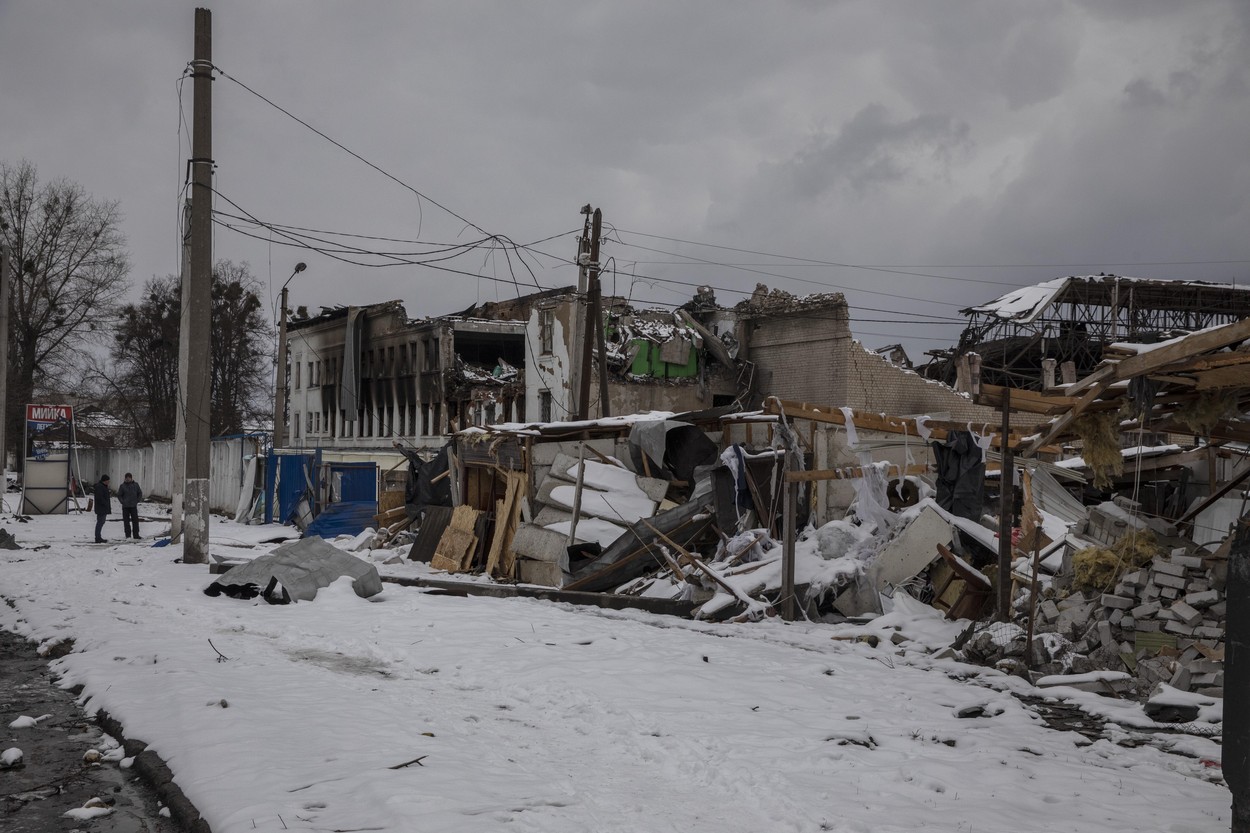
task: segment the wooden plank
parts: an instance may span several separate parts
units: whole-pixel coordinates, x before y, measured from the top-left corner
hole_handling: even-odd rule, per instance
[[[1021,455],[1026,457],[1035,455],[1056,438],[1095,400],[1110,386],[1109,374],[1103,374],[1103,378],[1097,382],[1066,412],[1055,419],[1048,428],[1031,443],[1021,450]]]
[[[430,564],[432,568],[454,572],[463,571],[466,560],[471,559],[477,542],[477,536],[473,533],[480,511],[466,505],[460,505],[453,510],[451,520],[448,526],[443,532]]]
[[[841,410],[827,406],[787,400],[777,400],[771,397],[765,402],[764,410],[771,414],[844,426],[847,422]],[[852,417],[857,430],[906,435],[919,437],[916,419],[884,415],[852,409]],[[930,430],[930,439],[941,441],[953,430],[968,430],[968,421],[925,420],[925,426]],[[1023,436],[1013,433],[1008,442],[1014,447],[1019,447],[1023,442]],[[991,447],[1001,447],[1002,439],[998,431],[993,431],[994,439]],[[993,428],[998,427],[987,422],[986,426]]]
[[[1114,365],[1114,379],[1121,380],[1167,368],[1171,364],[1192,358],[1198,354],[1223,348],[1250,338],[1250,317],[1218,327],[1193,333],[1165,346],[1125,359]]]
[[[527,496],[527,489],[528,477],[522,472],[512,472],[507,475],[508,483],[508,489],[513,491],[514,497],[507,517],[507,537],[501,550],[498,571],[500,577],[510,579],[515,578],[516,564],[516,555],[512,548],[511,543],[521,519],[522,506]]]

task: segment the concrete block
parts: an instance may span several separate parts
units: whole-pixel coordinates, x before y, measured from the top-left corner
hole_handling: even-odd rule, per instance
[[[1057,632],[1073,640],[1079,639],[1088,627],[1088,622],[1093,609],[1093,603],[1088,603],[1083,605],[1071,607],[1061,612],[1057,622]]]
[[[1176,601],[1170,608],[1174,618],[1178,619],[1185,624],[1191,626],[1195,626],[1202,620],[1202,616],[1201,612],[1182,601]]]
[[[523,583],[554,587],[559,587],[563,586],[565,578],[564,572],[559,564],[546,561],[537,561],[526,558],[519,558],[517,562],[519,580]]]
[[[1125,615],[1125,611],[1120,609],[1113,609],[1107,619],[1107,621],[1113,626],[1119,626]]]
[[[1058,609],[1062,612],[1077,607],[1085,607],[1091,602],[1081,594],[1073,594],[1062,599],[1057,602]]]
[[[1194,628],[1179,621],[1170,621],[1164,624],[1163,630],[1168,633],[1172,633],[1182,636],[1192,636],[1194,632]]]
[[[1136,620],[1135,627],[1136,632],[1159,632],[1162,630],[1164,623],[1154,619]]]
[[[1127,573],[1121,578],[1121,583],[1139,590],[1144,587],[1148,580],[1148,572],[1142,568],[1134,571]]]
[[[1111,624],[1107,621],[1103,620],[1098,622],[1095,628],[1098,641],[1101,647],[1111,647],[1117,645],[1117,640],[1114,639]]]
[[[1135,598],[1114,595],[1110,594],[1102,594],[1101,599],[1101,603],[1103,607],[1122,610],[1133,608],[1136,604]]]
[[[1221,594],[1217,591],[1211,590],[1205,590],[1203,591],[1187,593],[1184,599],[1184,603],[1194,608],[1203,609],[1208,608],[1220,601]]]
[[[1194,629],[1193,635],[1197,638],[1203,640],[1214,639],[1221,639],[1225,634],[1225,629],[1220,627],[1199,626]]]
[[[1039,613],[1042,620],[1049,623],[1057,620],[1060,614],[1060,610],[1053,600],[1047,599],[1042,602],[1039,606]]]
[[[1137,606],[1131,609],[1131,614],[1134,618],[1141,619],[1153,616],[1161,610],[1162,606],[1158,601],[1152,601]]]
[[[1140,598],[1147,601],[1158,599],[1160,596],[1160,587],[1152,581],[1150,581],[1140,594]]]
[[[1191,669],[1191,687],[1223,687],[1224,681],[1224,671],[1194,674]]]
[[[1189,691],[1192,676],[1187,668],[1180,666],[1173,675],[1169,683],[1174,688],[1184,691]]]
[[[1174,565],[1178,565],[1188,569],[1201,570],[1205,569],[1202,557],[1198,556],[1182,554],[1179,555],[1174,553],[1171,557],[1170,563]]]
[[[1136,629],[1136,620],[1130,615],[1124,615],[1118,624],[1121,629],[1125,631],[1132,631]]]
[[[1222,619],[1226,616],[1227,604],[1228,603],[1224,600],[1212,605],[1207,608],[1207,614],[1217,619]]]
[[[1188,582],[1187,578],[1183,575],[1179,576],[1161,573],[1158,573],[1153,576],[1154,583],[1162,588],[1168,588],[1181,589],[1185,588]]]
[[[1175,577],[1184,577],[1186,573],[1186,567],[1166,560],[1156,559],[1153,563],[1151,568],[1157,583],[1158,577],[1163,575]]]
[[[512,549],[518,556],[531,560],[553,563],[564,569],[568,567],[567,540],[566,535],[531,524],[522,524],[517,529],[512,542]]]
[[[1201,578],[1191,579],[1187,589],[1191,593],[1205,592],[1211,589],[1210,582],[1205,577]]]
[[[1160,598],[1167,600],[1174,600],[1179,598],[1183,593],[1182,589],[1167,587],[1163,587],[1160,591]]]

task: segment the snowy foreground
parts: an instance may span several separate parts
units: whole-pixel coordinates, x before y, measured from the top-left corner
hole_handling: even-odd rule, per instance
[[[949,639],[950,626],[925,607],[891,613],[866,628],[778,622],[724,625],[542,602],[434,595],[393,585],[366,601],[340,581],[309,603],[281,606],[204,596],[208,568],[173,563],[181,549],[126,543],[92,546],[90,516],[1,521],[26,548],[49,543],[49,549],[0,552],[0,626],[42,643],[72,638],[74,651],[53,663],[65,687],[81,684],[87,711],[104,708],[162,756],[215,833],[251,831],[671,831],[720,833],[774,831],[1222,831],[1230,828],[1229,793],[1219,780],[1219,746],[1209,739],[1171,735],[1135,748],[1050,729],[1010,691],[1033,691],[1024,681],[881,642],[876,648],[853,637],[902,625],[907,633]],[[214,551],[264,537],[256,528],[213,520]],[[7,748],[42,726],[3,729]]]

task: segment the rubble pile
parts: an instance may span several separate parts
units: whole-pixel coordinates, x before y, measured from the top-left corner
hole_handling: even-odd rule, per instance
[[[1039,668],[1052,673],[1077,672],[1100,668],[1135,672],[1140,688],[1149,690],[1162,681],[1177,689],[1212,696],[1222,696],[1225,620],[1227,603],[1223,593],[1227,574],[1227,558],[1192,554],[1183,546],[1156,557],[1148,566],[1125,572],[1108,592],[1079,591],[1057,601],[1049,598],[1038,605],[1038,630],[1056,634],[1069,643],[1057,653],[1053,641],[1034,649],[1042,658]],[[1087,660],[1073,662],[1071,652],[1087,655]]]

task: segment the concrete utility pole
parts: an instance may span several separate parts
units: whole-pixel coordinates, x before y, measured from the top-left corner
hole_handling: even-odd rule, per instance
[[[287,355],[287,315],[288,293],[287,285],[294,276],[306,269],[306,263],[298,262],[291,275],[281,287],[280,298],[279,337],[275,383],[273,423],[273,449],[284,447],[286,441],[286,396],[288,380]]]
[[[176,428],[172,464],[171,527],[171,543],[180,543],[182,534],[186,469],[186,399],[189,353],[190,315],[190,248],[191,200],[186,200],[184,204],[183,221],[183,242],[180,278],[179,369],[176,410]]]
[[[576,420],[590,419],[590,386],[593,363],[593,350],[596,339],[602,340],[602,320],[598,261],[599,255],[602,214],[600,209],[594,209],[592,219],[590,260],[588,264],[587,311],[588,320],[585,325],[582,347],[582,355],[577,414]],[[606,376],[601,375],[601,395],[605,398],[601,404],[601,415],[606,412]],[[600,361],[606,371],[605,357],[601,354]]]
[[[183,563],[202,564],[208,561],[211,446],[211,377],[210,373],[212,252],[211,247],[212,155],[212,107],[211,10],[196,8],[195,14],[194,60],[192,64],[194,84],[193,124],[190,247],[187,387],[184,405],[187,415],[186,482],[186,507]]]
[[[7,448],[6,439],[8,392],[7,376],[9,348],[9,305],[11,274],[10,258],[8,248],[0,243],[0,474],[7,466]],[[6,483],[2,488],[8,488]]]

